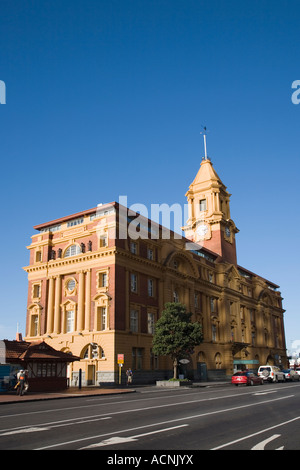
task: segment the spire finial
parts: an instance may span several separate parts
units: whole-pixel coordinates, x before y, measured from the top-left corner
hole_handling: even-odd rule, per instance
[[[204,159],[206,160],[208,159],[207,152],[206,138],[207,132],[208,134],[207,128],[206,126],[202,126],[203,129],[204,130],[199,133],[203,135],[204,143],[204,150],[205,154]]]

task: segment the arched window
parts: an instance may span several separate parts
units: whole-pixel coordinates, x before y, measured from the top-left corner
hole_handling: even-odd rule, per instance
[[[77,255],[81,253],[81,249],[79,245],[74,244],[74,245],[69,246],[66,251],[64,255],[64,257],[69,257]]]
[[[82,355],[83,359],[89,359],[87,360],[96,359],[105,359],[105,355],[104,351],[101,347],[101,346],[96,343],[91,343],[87,345]]]

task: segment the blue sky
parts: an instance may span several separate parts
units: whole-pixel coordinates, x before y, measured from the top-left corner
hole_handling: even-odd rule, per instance
[[[299,1],[181,0],[72,0],[2,0],[0,20],[0,79],[6,83],[6,105],[0,105],[1,199],[2,204],[0,304],[0,338],[15,338],[16,323],[24,334],[26,313],[27,279],[22,267],[28,264],[28,246],[35,225],[118,199],[120,195],[127,195],[129,205],[138,202],[148,206],[152,203],[185,204],[185,193],[197,172],[203,155],[201,124],[208,127],[208,152],[216,170],[231,194],[231,215],[240,231],[237,237],[238,263],[280,285],[284,300],[287,347],[300,338],[298,289],[299,281],[298,259],[300,222],[298,201],[300,106],[292,103],[292,81],[300,79]]]

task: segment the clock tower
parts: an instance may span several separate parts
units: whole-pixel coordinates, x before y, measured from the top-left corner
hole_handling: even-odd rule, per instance
[[[183,228],[186,238],[220,255],[221,259],[237,266],[235,234],[239,231],[230,217],[230,195],[225,186],[217,174],[210,159],[206,156],[202,160],[200,168],[186,195],[188,201],[189,217],[186,224]]]

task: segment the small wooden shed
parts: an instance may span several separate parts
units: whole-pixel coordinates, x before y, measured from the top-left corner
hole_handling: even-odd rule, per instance
[[[68,387],[67,370],[68,363],[81,360],[80,358],[71,354],[56,350],[43,341],[36,342],[16,341],[4,340],[6,351],[6,364],[19,365],[19,369],[23,369],[28,371],[29,391],[53,391],[66,389]]]

